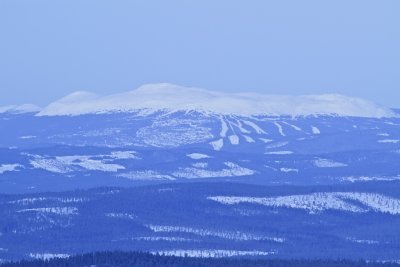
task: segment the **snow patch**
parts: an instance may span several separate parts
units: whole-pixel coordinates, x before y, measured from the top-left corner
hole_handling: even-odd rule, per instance
[[[46,213],[50,213],[54,214],[67,216],[70,215],[77,215],[78,213],[78,209],[75,207],[47,207],[45,208],[40,208],[24,209],[17,211],[18,213],[33,212]]]
[[[154,251],[150,252],[151,254],[158,255],[170,256],[183,257],[187,257],[210,258],[223,258],[228,257],[251,256],[265,256],[277,254],[273,251],[266,252],[268,251],[259,251],[255,250],[251,251],[227,250],[205,249],[207,250],[177,250],[168,250]]]
[[[268,149],[278,148],[283,147],[289,144],[289,142],[285,141],[283,142],[278,142],[266,145],[265,148]]]
[[[20,136],[19,139],[32,139],[37,138],[37,136],[29,135],[25,136]]]
[[[379,241],[373,240],[358,239],[354,238],[346,238],[346,240],[350,241],[350,242],[362,244],[374,245],[379,244]]]
[[[258,139],[265,143],[269,143],[273,141],[272,139],[260,138]]]
[[[112,218],[123,219],[134,220],[138,217],[136,215],[128,213],[108,213],[104,215],[107,217]]]
[[[227,138],[229,138],[231,144],[234,145],[238,145],[239,143],[239,137],[236,135],[231,135]]]
[[[278,130],[281,136],[286,136],[284,132],[283,133],[283,128],[282,127],[279,123],[275,122],[274,121],[274,125],[278,128]]]
[[[133,151],[112,151],[110,155],[108,156],[114,159],[141,159],[137,156],[137,152]],[[109,155],[104,155],[107,156]]]
[[[378,181],[396,181],[400,180],[400,176],[387,177],[367,176],[350,176],[346,177],[342,177],[340,180],[354,183],[355,182],[361,182]]]
[[[2,164],[4,165],[0,165],[0,174],[2,174],[6,172],[18,171],[18,168],[23,168],[23,166],[19,164]]]
[[[142,181],[151,180],[175,180],[175,178],[168,175],[162,174],[156,171],[150,170],[143,170],[139,171],[133,171],[125,173],[119,174],[118,173],[117,177],[127,178],[126,179],[139,181],[144,180]]]
[[[258,197],[219,196],[209,197],[207,199],[215,201],[222,204],[230,205],[234,205],[242,203],[252,203],[272,207],[300,209],[306,210],[311,214],[328,210],[338,210],[358,213],[372,211],[391,214],[392,215],[400,215],[400,199],[393,198],[378,194],[372,193],[346,192],[322,192],[303,195],[292,195],[266,198]]]
[[[130,240],[144,241],[157,242],[161,241],[172,242],[196,242],[197,240],[185,238],[179,237],[175,237],[157,236],[151,236],[147,237],[135,237]]]
[[[293,172],[297,173],[300,171],[298,169],[288,168],[280,168],[280,171],[283,172],[288,173]]]
[[[255,171],[238,165],[232,162],[225,162],[224,165],[228,168],[224,168],[219,170],[208,170],[201,168],[202,169],[196,168],[182,168],[172,173],[173,176],[181,178],[193,179],[200,178],[207,178],[228,177],[232,177],[247,176],[255,174]]]
[[[294,130],[302,132],[301,131],[303,130],[301,128],[297,126],[286,122],[281,122],[293,128]]]
[[[51,253],[30,253],[29,255],[31,258],[43,260],[48,260],[56,258],[65,259],[70,257],[70,255],[69,254]]]
[[[30,159],[30,164],[36,169],[41,169],[45,170],[49,172],[64,174],[73,171],[73,169],[67,166],[61,162],[56,160],[57,159],[47,159],[40,156],[35,156],[35,158],[31,160]]]
[[[223,139],[218,139],[218,140],[210,142],[209,144],[212,146],[214,150],[218,151],[222,149],[223,145],[224,144]]]
[[[255,143],[255,140],[249,136],[245,135],[243,135],[243,136],[246,141],[246,142],[251,143]]]
[[[216,237],[224,239],[232,240],[249,241],[254,240],[258,241],[263,240],[271,241],[279,243],[283,243],[285,240],[284,238],[264,236],[262,235],[257,235],[249,233],[245,233],[237,231],[227,231],[217,230],[201,229],[189,227],[179,226],[170,226],[150,225],[146,225],[149,229],[156,233],[186,233],[195,235],[203,237]]]
[[[192,154],[187,154],[186,156],[192,159],[197,160],[203,159],[210,158],[210,156],[204,154],[198,153],[190,153]]]
[[[294,153],[291,151],[273,151],[271,152],[267,152],[264,154],[271,155],[289,155]]]
[[[50,172],[59,173],[67,173],[75,171],[81,168],[92,171],[113,172],[117,172],[126,168],[122,165],[110,163],[110,161],[114,160],[129,159],[137,159],[139,158],[134,151],[114,151],[107,155],[79,155],[67,156],[45,157],[37,155],[29,155],[33,157],[30,161],[30,163],[34,168],[39,169],[43,169]]]
[[[78,166],[83,168],[87,170],[95,171],[112,172],[118,172],[119,170],[123,170],[126,168],[123,166],[118,164],[114,164],[106,163],[105,161],[101,160],[96,160],[90,158],[92,157],[88,156],[62,156],[60,157],[56,157],[56,160],[67,166]]]
[[[314,126],[312,126],[312,133],[316,135],[321,134],[321,131],[319,130],[320,129]]]
[[[380,133],[376,134],[379,136],[383,136],[386,137],[391,136],[387,133]]]
[[[56,201],[62,203],[81,203],[89,201],[89,199],[88,198],[76,197],[68,197],[64,198],[54,197],[36,197],[32,198],[25,198],[7,202],[10,204],[15,204],[25,206],[33,204],[38,202],[51,201]]]
[[[333,160],[319,158],[319,159],[314,160],[313,163],[316,167],[321,168],[331,168],[342,167],[346,167],[349,165],[342,163],[333,161]]]
[[[220,121],[221,119],[221,129],[220,136],[221,138],[225,138],[227,134],[228,130],[228,126],[226,122],[222,116],[221,115]]]
[[[197,162],[191,165],[196,168],[200,168],[204,169],[208,167],[208,163],[202,162]]]
[[[388,139],[384,139],[382,140],[378,140],[378,143],[389,143],[396,144],[400,142],[400,140]]]

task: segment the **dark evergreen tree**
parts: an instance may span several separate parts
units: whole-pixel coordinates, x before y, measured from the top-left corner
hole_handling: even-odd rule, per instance
[[[23,261],[11,263],[3,263],[0,267],[80,267],[85,266],[108,267],[182,267],[190,266],[193,267],[270,267],[399,267],[400,265],[395,263],[379,263],[360,261],[336,260],[299,260],[259,259],[223,258],[219,259],[213,258],[199,258],[179,257],[156,255],[138,252],[120,252],[100,252],[74,256],[66,259],[37,260],[33,261]]]

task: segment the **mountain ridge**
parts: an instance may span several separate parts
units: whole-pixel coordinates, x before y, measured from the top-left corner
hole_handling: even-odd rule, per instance
[[[199,111],[205,113],[214,113],[222,115],[238,115],[253,116],[257,115],[278,116],[290,116],[335,115],[340,116],[376,118],[393,117],[399,116],[393,110],[376,104],[370,101],[359,98],[345,96],[337,94],[311,95],[292,96],[286,95],[271,95],[256,93],[225,93],[190,87],[186,87],[165,83],[158,84],[147,84],[128,92],[103,96],[81,91],[73,93],[50,104],[37,113],[37,116],[75,116],[87,114],[122,112],[130,112],[144,110],[150,112],[159,110],[178,111]]]

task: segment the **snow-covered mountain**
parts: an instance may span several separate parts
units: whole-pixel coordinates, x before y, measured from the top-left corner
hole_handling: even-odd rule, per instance
[[[24,114],[22,113],[37,113],[41,111],[42,109],[39,107],[35,105],[31,104],[24,104],[22,105],[12,105],[4,106],[0,107],[0,114],[3,113]]]
[[[400,179],[400,167],[397,163],[400,158],[400,119],[395,111],[364,100],[335,95],[290,97],[253,94],[229,94],[163,84],[143,86],[136,90],[123,94],[104,96],[78,92],[63,98],[34,113],[6,112],[0,114],[1,137],[0,142],[0,178],[3,184],[0,190],[4,192],[15,191],[47,190],[115,185],[129,185],[147,182],[162,182],[210,179],[217,180],[229,180],[268,184],[324,184],[363,181],[391,181]],[[58,177],[58,182],[54,184],[54,177]]]
[[[41,111],[37,116],[77,115],[114,112],[125,112],[143,110],[150,112],[165,110],[172,112],[181,111],[195,111],[223,115],[247,115],[290,116],[331,115],[378,118],[396,116],[394,112],[389,109],[375,104],[366,100],[333,94],[321,95],[290,96],[280,95],[270,95],[251,93],[224,93],[195,88],[191,88],[168,84],[148,84],[126,93],[105,96],[101,96],[87,92],[76,92],[50,104]]]

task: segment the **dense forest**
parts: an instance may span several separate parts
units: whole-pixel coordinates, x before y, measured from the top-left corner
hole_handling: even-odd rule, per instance
[[[201,267],[222,267],[226,266],[233,267],[261,266],[266,267],[301,267],[305,266],[310,267],[389,267],[399,267],[400,265],[395,263],[376,263],[361,261],[335,260],[283,260],[269,259],[271,260],[257,259],[199,258],[179,257],[155,255],[138,252],[99,252],[95,253],[85,254],[62,259],[39,260],[29,261],[23,261],[11,263],[3,263],[0,267],[58,267],[91,266],[101,267],[105,266],[122,267],[126,266],[135,267],[178,267],[182,266]]]

